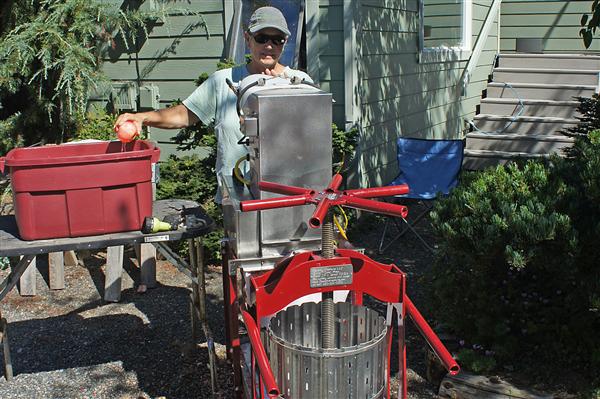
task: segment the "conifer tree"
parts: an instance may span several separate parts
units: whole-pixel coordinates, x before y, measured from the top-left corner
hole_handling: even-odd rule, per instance
[[[10,145],[22,141],[26,146],[40,141],[46,143],[67,141],[73,135],[77,116],[84,112],[90,90],[99,88],[108,81],[101,68],[103,54],[110,48],[122,47],[127,50],[136,48],[138,39],[147,37],[149,25],[158,18],[165,19],[166,8],[161,5],[158,10],[145,11],[140,9],[143,0],[125,0],[119,9],[113,2],[97,0],[29,0],[25,1],[9,0],[0,6],[0,137],[0,154],[6,151]]]

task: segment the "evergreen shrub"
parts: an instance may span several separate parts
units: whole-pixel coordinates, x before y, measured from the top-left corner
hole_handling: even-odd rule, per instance
[[[217,228],[209,234],[203,237],[203,243],[205,250],[206,261],[215,261],[220,259],[220,241],[223,237],[222,218],[221,211],[214,201],[217,188],[217,184],[215,172],[214,150],[207,157],[202,158],[197,155],[179,157],[171,156],[167,161],[160,163],[160,179],[157,189],[157,199],[179,198],[192,200],[201,204],[206,211],[215,221]]]
[[[513,164],[479,172],[465,173],[459,186],[448,197],[437,202],[432,215],[432,225],[441,239],[432,273],[431,295],[437,318],[460,338],[481,351],[485,350],[503,365],[523,364],[538,367],[537,371],[564,368],[578,371],[588,376],[600,367],[600,347],[597,333],[600,327],[600,205],[600,132],[578,137],[568,159],[555,157],[550,161],[530,161],[521,165]]]
[[[116,140],[117,138],[116,134],[113,128],[117,115],[109,113],[102,109],[98,109],[79,115],[76,119],[76,131],[74,136],[74,140],[84,140],[88,139],[105,140]]]
[[[5,141],[21,140],[26,146],[40,141],[44,143],[59,143],[73,139],[78,116],[86,110],[90,92],[102,93],[109,88],[110,81],[102,70],[102,59],[121,53],[132,54],[139,51],[141,44],[159,18],[168,22],[167,13],[174,12],[197,16],[199,22],[190,28],[207,27],[202,16],[194,12],[172,7],[171,1],[161,0],[154,2],[158,9],[147,11],[139,6],[145,1],[126,1],[120,6],[97,0],[39,0],[0,2],[0,122],[10,121],[0,127],[0,152]]]

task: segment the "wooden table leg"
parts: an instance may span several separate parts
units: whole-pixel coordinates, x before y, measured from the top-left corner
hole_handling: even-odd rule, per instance
[[[198,284],[192,284],[193,290],[192,294],[195,307],[194,314],[197,310],[197,318],[202,328],[206,339],[209,359],[209,365],[211,377],[211,386],[213,394],[216,393],[217,387],[216,372],[216,355],[214,341],[212,333],[206,317],[206,296],[205,277],[202,247],[202,242],[200,238],[188,240],[190,255],[190,264],[192,271],[192,276],[197,278]],[[196,327],[193,321],[193,328]]]
[[[34,258],[29,265],[25,270],[20,277],[19,282],[19,292],[21,296],[35,296],[37,292],[36,291],[37,270],[36,263],[36,259]]]
[[[19,281],[24,272],[31,266],[35,267],[35,255],[27,255],[22,257],[18,263],[11,267],[11,272],[0,284],[0,301],[10,292]],[[12,362],[10,354],[8,331],[8,324],[6,319],[2,317],[0,312],[0,338],[3,348],[3,363],[6,381],[10,381],[13,377],[13,373]]]
[[[149,243],[139,244],[139,251],[138,260],[140,267],[140,283],[145,285],[148,288],[155,288],[157,283],[156,280],[156,248],[153,244]]]
[[[69,266],[74,267],[78,265],[78,259],[76,254],[75,251],[71,250],[69,251],[64,251],[63,256],[64,262],[64,266]]]
[[[123,269],[123,265],[124,247],[122,246],[107,247],[107,261],[105,269],[105,286],[104,299],[108,302],[118,302],[121,297],[121,285]]]
[[[16,265],[11,264],[11,271],[9,275],[0,283],[0,301],[9,293],[20,280],[21,277],[26,270],[33,265],[35,265],[35,255],[26,255],[21,258]]]
[[[8,324],[6,319],[1,317],[0,313],[0,341],[2,342],[3,350],[3,358],[4,374],[7,381],[11,381],[13,377],[13,371],[12,362],[10,354],[9,342],[8,331]]]
[[[49,288],[55,290],[65,289],[64,269],[65,263],[63,252],[48,253],[49,277]]]

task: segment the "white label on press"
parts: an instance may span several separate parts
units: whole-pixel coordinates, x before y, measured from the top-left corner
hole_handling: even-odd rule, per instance
[[[353,266],[350,264],[344,265],[320,267],[312,267],[310,270],[310,288],[316,288],[351,284],[353,279]]]

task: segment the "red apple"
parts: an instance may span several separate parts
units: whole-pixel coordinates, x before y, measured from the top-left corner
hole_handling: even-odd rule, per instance
[[[121,142],[126,143],[133,141],[139,134],[137,127],[133,121],[128,120],[119,125],[116,130],[117,136]]]

